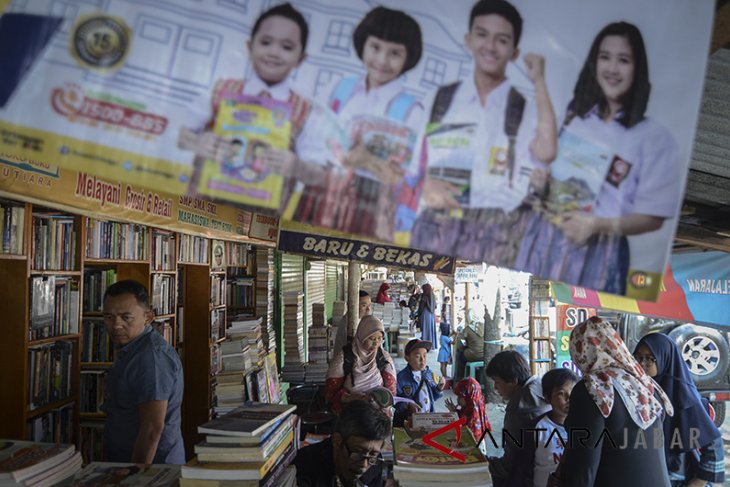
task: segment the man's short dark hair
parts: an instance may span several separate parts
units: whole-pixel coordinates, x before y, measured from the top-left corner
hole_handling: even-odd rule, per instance
[[[522,30],[523,20],[517,9],[510,3],[505,0],[479,0],[472,8],[469,20],[469,32],[472,29],[475,18],[480,16],[493,15],[499,15],[509,22],[513,28],[513,32],[514,48],[518,46]]]
[[[150,299],[146,287],[138,281],[129,279],[116,282],[107,288],[104,294],[104,301],[108,297],[115,297],[127,294],[133,295],[140,306],[141,306],[146,310],[150,310]]]
[[[368,297],[371,295],[367,292],[363,290],[360,290],[359,293],[359,298]]]
[[[368,402],[357,400],[349,403],[344,407],[336,423],[334,431],[339,433],[342,437],[344,441],[353,436],[357,436],[363,438],[368,441],[379,440],[384,440],[389,436],[390,432],[391,421],[385,413],[380,409]]]
[[[390,9],[382,6],[378,6],[367,13],[353,32],[353,44],[360,59],[363,60],[363,49],[368,37],[372,36],[385,41],[404,45],[406,49],[406,60],[403,66],[402,74],[416,66],[422,55],[422,34],[419,24],[414,18],[402,11]]]
[[[519,353],[513,350],[498,352],[489,362],[486,369],[486,375],[494,380],[496,376],[506,382],[512,382],[516,381],[519,386],[523,385],[531,376],[530,368],[525,358]]]
[[[307,22],[303,15],[288,2],[273,7],[261,14],[255,22],[251,34],[251,39],[253,39],[259,30],[261,25],[267,18],[276,16],[285,18],[294,22],[298,25],[300,32],[300,40],[302,47],[302,52],[305,52],[307,44],[309,31]]]
[[[547,371],[542,378],[542,382],[543,398],[548,399],[554,390],[570,382],[577,383],[580,379],[574,372],[569,369],[563,368],[558,368]]]

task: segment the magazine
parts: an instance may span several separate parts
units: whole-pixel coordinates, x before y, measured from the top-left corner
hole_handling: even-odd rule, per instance
[[[429,177],[450,183],[457,187],[460,191],[455,200],[464,208],[468,208],[470,204],[470,191],[476,141],[475,135],[477,126],[473,123],[465,124],[450,124],[432,123],[427,126],[426,139],[426,148],[429,162],[428,173]]]
[[[598,197],[601,188],[606,178],[613,158],[610,149],[585,138],[579,136],[564,128],[560,135],[558,153],[556,159],[550,164],[550,174],[549,192],[546,204],[548,214],[558,219],[561,214],[576,210],[591,211]]]
[[[285,150],[289,148],[291,131],[290,112],[291,106],[287,103],[271,99],[230,93],[226,93],[220,105],[214,128],[216,134],[230,140],[232,149],[227,159],[221,165],[212,160],[206,160],[203,165],[197,190],[199,194],[225,199],[229,201],[272,209],[279,209],[281,203],[284,183],[284,175],[276,173],[267,168],[262,158],[263,152],[269,149],[278,149]]]

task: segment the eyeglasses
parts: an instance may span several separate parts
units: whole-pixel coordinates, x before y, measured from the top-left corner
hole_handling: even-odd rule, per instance
[[[643,355],[635,354],[634,357],[637,362],[641,365],[644,365],[651,366],[656,364],[656,358],[650,355]]]
[[[384,459],[381,452],[374,455],[368,455],[361,452],[352,452],[347,444],[347,441],[343,441],[343,444],[348,454],[350,460],[357,463],[367,460],[368,465],[374,465],[383,461]]]

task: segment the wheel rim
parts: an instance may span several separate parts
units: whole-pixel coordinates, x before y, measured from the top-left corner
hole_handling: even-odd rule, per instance
[[[705,376],[710,374],[716,370],[720,364],[720,352],[714,341],[707,337],[701,336],[696,336],[687,341],[682,348],[682,356],[691,373],[698,376]]]

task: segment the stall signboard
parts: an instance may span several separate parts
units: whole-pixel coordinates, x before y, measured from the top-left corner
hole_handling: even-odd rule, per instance
[[[659,299],[656,303],[636,300],[600,293],[586,289],[553,282],[552,287],[556,300],[562,303],[571,303],[578,306],[586,306],[693,323],[730,327],[730,254],[716,251],[690,252],[673,255],[664,276]]]
[[[556,330],[558,348],[557,346],[556,361],[557,367],[570,369],[577,374],[581,374],[576,364],[571,360],[569,348],[569,340],[572,330],[579,324],[596,315],[596,311],[594,308],[577,306],[565,304],[557,304],[556,309],[557,325]]]
[[[655,300],[667,262],[686,179],[701,99],[715,0],[655,0],[613,0],[609,2],[516,0],[495,13],[488,1],[455,1],[445,10],[441,0],[294,0],[290,2],[198,0],[185,2],[124,0],[61,2],[13,0],[0,3],[0,152],[4,157],[48,164],[145,191],[211,199],[266,214],[363,239],[528,272],[539,277],[638,299]],[[501,38],[509,40],[494,63],[483,56],[483,32],[493,32],[498,23]],[[399,57],[387,70],[372,61],[387,41]],[[644,215],[634,221],[631,237],[621,236],[622,217]],[[612,59],[630,60],[619,80]],[[271,61],[271,47],[281,47],[286,55]],[[492,90],[483,89],[485,79],[502,81]]]
[[[403,268],[418,272],[426,272],[450,275],[454,273],[455,261],[452,257],[444,256],[430,252],[387,245],[369,241],[359,241],[333,235],[318,235],[280,228],[277,247],[279,251],[336,260],[350,260],[373,264],[381,266]]]
[[[249,236],[256,239],[276,242],[277,238],[279,223],[279,219],[273,216],[258,213],[253,215],[249,232]]]
[[[252,213],[239,208],[185,195],[174,195],[139,186],[39,162],[0,157],[0,193],[6,196],[93,215],[98,218],[132,222],[175,231],[215,238],[248,241]]]
[[[455,284],[472,283],[479,282],[480,278],[483,273],[483,266],[469,265],[471,266],[458,267],[455,272]]]

